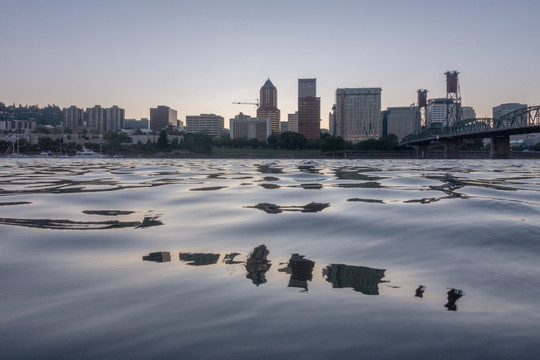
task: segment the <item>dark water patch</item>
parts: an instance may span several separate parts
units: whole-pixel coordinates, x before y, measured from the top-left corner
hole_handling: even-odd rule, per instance
[[[266,212],[270,214],[278,214],[282,212],[297,212],[310,213],[319,212],[330,206],[330,203],[317,203],[313,202],[306,205],[278,205],[270,203],[260,203],[254,206],[244,206],[247,208],[253,208],[261,210]]]
[[[216,264],[219,260],[220,254],[208,253],[184,253],[180,252],[179,257],[180,261],[185,262],[189,265],[196,266],[200,266]]]
[[[112,216],[127,215],[135,213],[135,211],[115,210],[83,210],[83,214],[93,215]]]
[[[32,204],[32,202],[26,201],[21,201],[17,202],[0,202],[0,206],[8,206],[23,205]]]
[[[384,204],[384,202],[383,200],[373,199],[353,198],[347,199],[348,202],[360,202],[373,203],[377,203]]]
[[[334,171],[335,176],[339,179],[348,180],[357,180],[374,181],[384,179],[385,177],[370,175],[363,174],[363,172],[375,172],[382,171],[381,169],[377,169],[367,168],[362,169],[354,168],[356,169],[346,168],[341,168]]]
[[[264,181],[279,181],[280,179],[276,177],[270,176],[266,176],[261,179]]]
[[[300,171],[305,172],[316,174],[320,173],[320,171],[321,169],[314,167],[316,166],[310,165],[302,165],[298,166],[298,168]]]
[[[223,189],[229,187],[227,186],[214,186],[212,187],[206,187],[196,188],[188,189],[191,191],[214,191]]]
[[[222,176],[226,174],[223,173],[216,173],[212,174],[208,174],[207,177],[209,179],[226,179],[226,177]]]
[[[376,182],[365,182],[363,183],[343,183],[333,184],[334,187],[345,188],[379,188],[381,187],[380,183]]]
[[[95,230],[112,229],[132,227],[137,227],[141,222],[134,222],[106,221],[94,222],[96,221],[76,221],[61,219],[28,219],[6,218],[0,218],[0,224],[35,228],[46,229],[69,230]]]
[[[274,167],[271,165],[257,165],[257,171],[261,173],[283,173],[283,169],[282,168]]]
[[[289,186],[292,187],[298,187],[302,188],[306,190],[320,190],[324,187],[323,186],[322,184],[314,183],[312,184],[302,184],[295,186]]]
[[[266,189],[279,189],[280,187],[280,185],[268,183],[263,183],[258,185]]]

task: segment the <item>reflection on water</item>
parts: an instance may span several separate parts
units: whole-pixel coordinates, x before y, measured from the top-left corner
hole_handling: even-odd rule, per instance
[[[149,261],[162,263],[160,262],[169,262],[171,261],[171,257],[170,252],[152,252],[147,255],[142,257],[143,261]]]
[[[332,283],[334,288],[353,288],[354,290],[366,295],[379,295],[378,284],[386,281],[382,281],[386,270],[369,268],[360,266],[353,266],[338,264],[332,264],[323,269],[323,275],[328,282]]]
[[[308,286],[307,281],[311,281],[313,277],[312,274],[315,263],[313,261],[303,258],[306,256],[295,253],[291,257],[288,263],[286,272],[290,274],[290,278],[289,282],[288,287],[295,287],[304,289],[306,291],[308,290]]]
[[[265,245],[261,245],[254,248],[254,250],[250,253],[248,257],[245,265],[247,273],[245,278],[252,280],[253,284],[258,286],[267,282],[265,274],[271,268],[271,264],[267,257],[270,252]]]
[[[75,160],[3,159],[0,180],[0,285],[3,290],[0,311],[0,357],[8,359],[94,359],[179,357],[204,359],[226,358],[291,359],[357,358],[359,353],[377,359],[430,359],[481,358],[534,359],[538,350],[540,279],[538,260],[540,253],[540,165],[538,161],[297,160],[125,159]]]
[[[424,295],[425,289],[426,287],[422,285],[419,285],[417,289],[415,291],[415,297],[422,298],[423,298],[423,293]]]
[[[308,204],[299,206],[295,205],[279,205],[268,203],[260,203],[254,206],[246,206],[246,208],[253,208],[265,211],[267,213],[272,214],[276,214],[284,212],[300,212],[307,213],[320,212],[331,205],[328,203],[317,203],[313,202]]]
[[[449,311],[457,311],[457,307],[456,303],[460,298],[464,296],[464,292],[461,290],[456,289],[452,288],[447,293],[447,298],[448,302],[444,305],[448,310]]]
[[[219,260],[220,254],[208,253],[180,253],[179,256],[180,261],[187,262],[187,265],[200,266],[216,264]]]

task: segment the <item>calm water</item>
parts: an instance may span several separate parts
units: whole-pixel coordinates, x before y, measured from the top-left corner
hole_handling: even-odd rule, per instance
[[[329,359],[361,358],[396,359],[534,359],[540,350],[540,161],[425,161],[381,160],[330,161],[268,160],[144,160],[0,159],[0,358],[5,359],[95,359],[144,358]]]

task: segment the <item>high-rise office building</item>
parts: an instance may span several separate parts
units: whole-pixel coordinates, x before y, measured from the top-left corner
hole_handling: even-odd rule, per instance
[[[177,122],[177,111],[170,108],[170,107],[161,105],[156,108],[150,108],[150,130],[158,132],[165,128],[169,125],[175,126]]]
[[[95,105],[94,107],[86,109],[86,126],[88,129],[101,132],[103,128],[103,117],[104,115],[103,111],[104,109],[99,105]]]
[[[103,129],[100,131],[118,131],[124,127],[125,109],[119,108],[116,104],[110,108],[104,109],[103,114]]]
[[[527,108],[528,106],[527,104],[511,103],[505,103],[492,108],[492,115],[493,119],[499,119],[500,117],[516,110]]]
[[[418,129],[419,113],[419,108],[416,106],[411,106],[409,107],[391,107],[383,112],[383,135],[392,134],[396,135],[399,142],[406,136],[411,134]]]
[[[280,129],[280,111],[277,107],[277,90],[270,80],[269,78],[265,83],[260,90],[260,105],[257,111],[257,118],[262,119],[270,119],[272,124],[272,133],[279,133]]]
[[[229,120],[230,136],[232,139],[239,138],[256,139],[262,142],[267,142],[268,137],[272,134],[272,124],[270,119],[266,119],[252,118],[248,115],[241,113]]]
[[[316,97],[316,78],[311,78],[309,79],[298,79],[298,132],[304,135],[308,139],[320,139],[320,98]]]
[[[383,135],[382,130],[381,101],[381,88],[348,88],[342,89],[338,88],[336,91],[336,105],[334,123],[335,135],[353,143],[370,139],[378,139]]]
[[[186,132],[193,133],[206,132],[209,136],[214,137],[218,137],[224,135],[224,117],[214,114],[201,114],[197,115],[186,116]]]
[[[293,114],[288,114],[288,127],[287,131],[298,132],[298,111],[297,111]]]
[[[308,97],[316,97],[316,78],[305,78],[303,79],[298,79],[298,96],[299,98]]]
[[[81,129],[85,127],[84,110],[80,109],[75,106],[71,106],[68,108],[63,108],[63,126],[68,128],[75,129]]]
[[[476,118],[476,113],[473,107],[467,106],[462,106],[460,107],[461,113],[461,120],[470,119]]]
[[[447,109],[448,105],[454,101],[452,99],[444,98],[436,98],[434,99],[429,99],[426,110],[426,124],[428,127],[438,123],[441,126],[448,126]]]

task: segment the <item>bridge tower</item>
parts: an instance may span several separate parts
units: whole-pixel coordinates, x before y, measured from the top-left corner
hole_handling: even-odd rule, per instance
[[[447,95],[448,102],[447,106],[446,121],[446,126],[450,126],[462,119],[461,118],[461,96],[458,76],[459,72],[455,71],[448,71],[444,74],[446,75]]]
[[[420,133],[422,128],[426,126],[427,118],[426,120],[427,114],[427,96],[428,90],[424,89],[419,89],[418,91],[417,89],[418,98],[418,102],[417,125],[417,129],[418,133]]]

